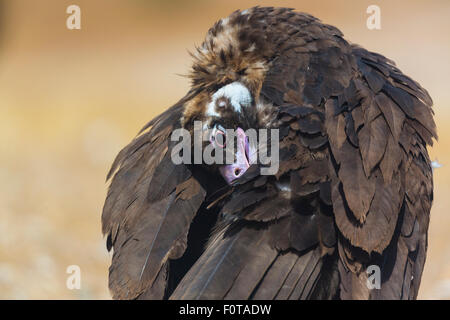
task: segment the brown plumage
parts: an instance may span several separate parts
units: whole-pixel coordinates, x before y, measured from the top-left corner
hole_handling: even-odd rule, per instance
[[[391,60],[347,42],[340,31],[309,15],[284,8],[267,8],[255,7],[243,12],[237,11],[211,28],[204,42],[195,53],[191,72],[192,88],[183,99],[149,123],[135,139],[119,153],[108,176],[112,179],[102,216],[103,232],[107,237],[107,247],[114,250],[109,278],[111,294],[118,299],[413,299],[417,297],[427,249],[427,233],[433,193],[432,173],[427,148],[437,136],[433,118],[432,101],[425,89],[401,72]],[[252,166],[243,176],[227,185],[214,166],[173,164],[170,156],[174,143],[169,140],[173,129],[184,127],[192,132],[193,120],[204,120],[211,126],[217,122],[232,128],[279,128],[279,170],[275,175],[259,176],[258,165]],[[222,113],[212,116],[207,107],[217,90],[231,83],[241,83],[251,97],[251,103],[239,113]],[[369,289],[366,284],[369,265],[379,265],[381,272],[381,289]],[[225,105],[230,107],[232,102],[225,99]]]

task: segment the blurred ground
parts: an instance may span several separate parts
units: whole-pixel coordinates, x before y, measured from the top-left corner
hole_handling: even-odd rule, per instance
[[[435,198],[430,226],[429,251],[420,293],[422,299],[450,299],[450,215],[447,211],[450,206],[450,93],[448,79],[450,72],[450,44],[448,40],[450,5],[448,0],[420,1],[368,1],[362,0],[340,1],[208,1],[80,0],[76,1],[54,0],[0,0],[0,299],[108,299],[107,272],[110,258],[106,251],[100,228],[101,210],[106,192],[105,175],[115,155],[137,132],[149,120],[183,96],[189,85],[188,80],[178,75],[186,73],[190,62],[187,51],[200,43],[208,28],[218,19],[239,8],[243,9],[256,4],[293,7],[300,11],[306,11],[340,28],[348,39],[387,56],[396,61],[400,68],[428,89],[435,102],[436,117],[440,139],[430,151],[433,159],[437,159],[445,166],[435,171]],[[374,2],[381,6],[382,31],[369,31],[366,27],[366,8]],[[80,5],[82,12],[82,30],[66,29],[66,8],[71,4]],[[66,289],[66,267],[74,264],[81,267],[81,290]]]

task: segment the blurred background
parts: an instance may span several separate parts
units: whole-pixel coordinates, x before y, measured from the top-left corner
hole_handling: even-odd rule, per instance
[[[109,299],[107,280],[110,257],[101,234],[100,218],[107,187],[105,176],[117,152],[130,141],[146,122],[177,101],[188,90],[189,80],[178,75],[186,73],[190,65],[188,51],[200,44],[207,30],[215,21],[237,9],[244,9],[255,5],[286,6],[315,15],[324,22],[338,27],[350,41],[381,53],[394,60],[401,69],[428,89],[434,100],[437,125],[440,139],[430,151],[432,160],[437,160],[444,166],[435,170],[435,198],[431,219],[428,256],[419,295],[421,299],[450,299],[450,126],[450,92],[448,79],[450,75],[450,0],[419,1],[355,0],[238,1],[178,0],[70,0],[0,0],[0,299]],[[81,30],[67,30],[66,25],[66,8],[73,3],[81,7]],[[381,9],[381,30],[367,30],[367,6],[377,4]],[[69,290],[66,286],[68,265],[78,265],[81,269],[81,289]]]

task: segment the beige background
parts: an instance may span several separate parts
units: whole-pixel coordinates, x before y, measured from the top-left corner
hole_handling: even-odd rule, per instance
[[[394,59],[400,68],[428,89],[435,102],[436,118],[440,139],[430,151],[433,160],[437,159],[445,166],[435,171],[435,197],[430,228],[429,252],[419,297],[424,299],[450,298],[450,196],[450,113],[448,107],[450,103],[449,77],[450,73],[450,0],[419,1],[355,0],[252,1],[242,0],[217,1],[71,0],[0,0],[0,298],[9,299],[108,299],[107,272],[110,257],[106,251],[100,230],[100,214],[106,192],[105,175],[115,155],[147,121],[178,100],[188,89],[188,80],[178,75],[186,73],[191,62],[187,52],[201,42],[208,28],[218,19],[239,8],[244,9],[256,4],[292,7],[312,14],[342,30],[347,39]],[[69,31],[66,27],[66,6],[77,3],[82,9],[82,29]],[[382,30],[372,32],[366,28],[366,9],[371,3],[381,6]],[[79,265],[82,273],[81,290],[67,290],[66,285],[66,267],[73,264]]]

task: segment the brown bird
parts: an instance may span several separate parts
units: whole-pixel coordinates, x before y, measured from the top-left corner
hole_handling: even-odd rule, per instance
[[[115,299],[416,299],[418,292],[427,249],[427,233],[433,193],[432,171],[427,148],[437,138],[430,95],[419,84],[401,72],[391,60],[346,41],[339,30],[309,15],[286,8],[255,7],[244,11],[237,11],[219,21],[209,30],[203,43],[192,55],[194,60],[190,74],[192,85],[185,97],[146,125],[137,137],[118,154],[108,175],[111,182],[102,215],[103,232],[107,237],[107,249],[113,251],[108,284]],[[204,145],[217,143],[214,139],[225,138],[220,145],[237,140],[232,164],[175,164],[172,155],[176,144],[171,137],[173,131],[182,128],[195,135],[195,121],[202,121],[201,133],[211,137]],[[253,129],[278,129],[278,152],[277,171],[273,174],[261,174],[265,165],[253,160],[251,155],[263,148],[270,149],[268,143],[251,147],[247,131]],[[230,137],[226,129],[235,129],[237,134]]]

